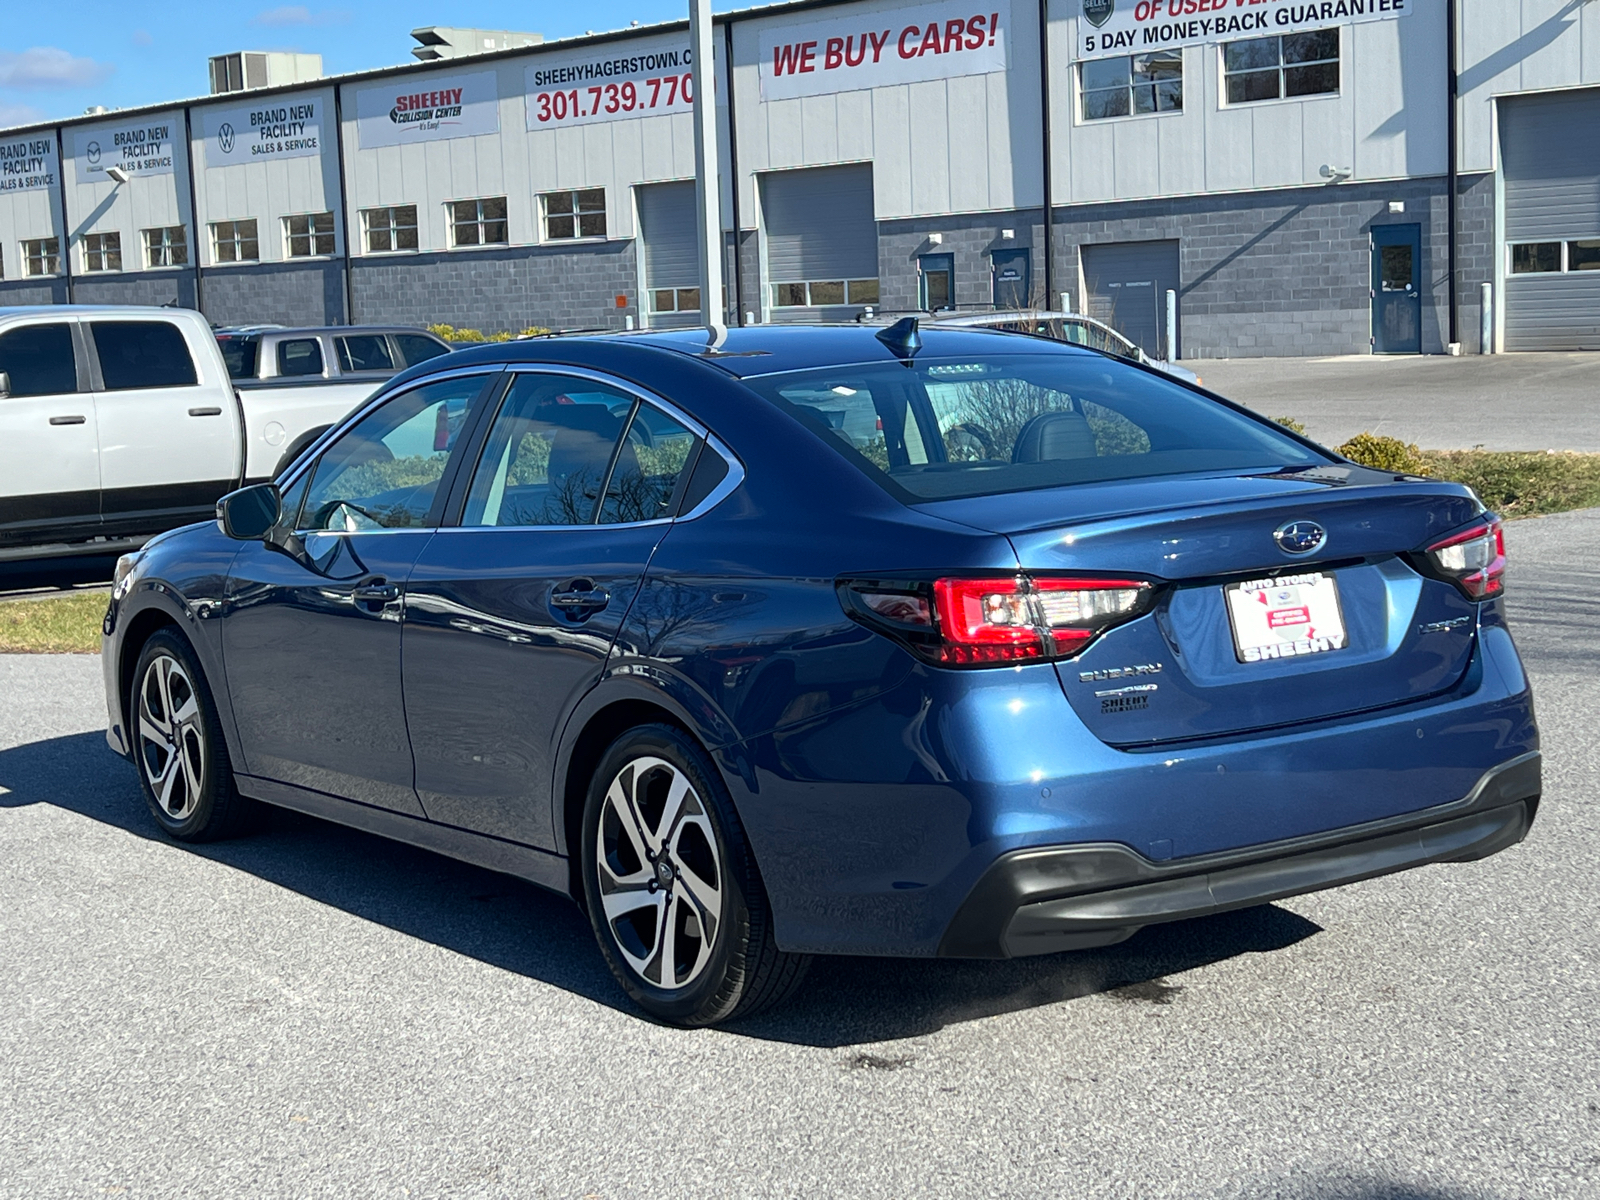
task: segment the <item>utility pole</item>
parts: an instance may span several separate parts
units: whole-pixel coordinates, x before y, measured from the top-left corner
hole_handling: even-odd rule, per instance
[[[723,293],[723,251],[720,214],[719,164],[714,86],[713,25],[710,0],[690,0],[690,38],[693,58],[692,69],[694,89],[693,110],[700,262],[699,266],[702,318],[707,327],[719,332],[725,328]]]

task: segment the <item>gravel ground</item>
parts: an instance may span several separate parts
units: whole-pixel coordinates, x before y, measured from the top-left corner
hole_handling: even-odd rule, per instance
[[[621,1003],[576,909],[508,879],[299,816],[280,815],[258,836],[196,851],[163,841],[143,811],[131,769],[106,750],[97,658],[0,656],[0,663],[0,1162],[0,1197],[270,1197],[997,1196],[1447,1199],[1600,1196],[1600,937],[1594,915],[1600,652],[1600,509],[1511,525],[1514,626],[1538,690],[1547,749],[1545,806],[1528,842],[1484,863],[1434,867],[1243,913],[1151,930],[1107,951],[1003,963],[825,959],[789,1007],[733,1028],[686,1033],[651,1025]]]

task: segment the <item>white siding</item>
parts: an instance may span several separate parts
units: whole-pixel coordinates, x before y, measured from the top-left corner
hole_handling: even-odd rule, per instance
[[[0,277],[7,281],[24,279],[21,241],[55,236],[64,240],[62,215],[60,207],[59,164],[55,165],[58,186],[5,192],[0,192]],[[47,164],[55,164],[56,130],[52,128],[3,137],[7,143],[47,141],[49,146]]]
[[[177,109],[133,117],[123,117],[65,129],[65,161],[63,171],[67,227],[71,239],[72,269],[76,276],[84,267],[79,243],[85,234],[119,231],[124,272],[144,270],[139,231],[182,224],[190,230],[191,245],[195,236],[189,205],[188,157],[185,152],[183,110]],[[83,148],[94,140],[106,144],[105,162],[113,162],[111,132],[135,124],[143,126],[167,125],[171,130],[172,171],[160,174],[135,174],[119,185],[99,174],[91,179],[81,172]],[[63,254],[69,253],[64,239]]]

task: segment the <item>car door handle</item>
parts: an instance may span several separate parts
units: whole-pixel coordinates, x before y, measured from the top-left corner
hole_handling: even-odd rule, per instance
[[[588,610],[601,610],[609,604],[610,594],[602,588],[592,590],[577,590],[557,592],[552,595],[551,600],[552,605],[565,609]]]
[[[52,426],[60,426],[81,425],[86,423],[86,417],[82,415],[62,415],[49,417],[49,424]]]
[[[352,596],[359,603],[386,603],[398,599],[400,595],[399,585],[390,584],[381,579],[374,579],[358,585],[353,589]]]
[[[188,409],[188,415],[192,417],[204,417],[219,416],[223,413],[221,407],[214,406],[192,408]]]

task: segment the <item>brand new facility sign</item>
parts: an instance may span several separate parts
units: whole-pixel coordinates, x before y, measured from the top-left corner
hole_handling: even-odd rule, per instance
[[[692,51],[687,43],[662,42],[583,54],[541,55],[525,69],[527,129],[535,130],[693,111]]]
[[[208,167],[317,155],[322,147],[321,126],[325,101],[319,96],[272,97],[250,106],[204,109],[200,114],[205,143],[205,162]]]
[[[959,1],[875,13],[859,12],[764,28],[760,36],[760,80],[763,99],[777,100],[1006,70],[1006,41],[1010,18],[1009,4],[982,5]]]
[[[1411,12],[1416,0],[1079,0],[1076,42],[1077,58],[1088,59],[1144,53],[1195,44],[1241,40],[1308,31],[1343,24],[1401,17]]]
[[[363,149],[497,133],[499,128],[497,76],[493,71],[457,74],[408,75],[356,91],[358,144]]]
[[[170,174],[174,172],[175,152],[174,139],[177,129],[170,119],[133,123],[98,125],[73,131],[77,182],[98,182],[104,179],[107,167],[118,167],[129,176]]]
[[[54,136],[33,135],[0,142],[0,194],[54,188],[58,178],[57,149]]]

